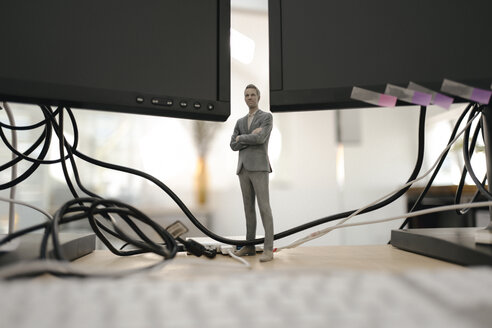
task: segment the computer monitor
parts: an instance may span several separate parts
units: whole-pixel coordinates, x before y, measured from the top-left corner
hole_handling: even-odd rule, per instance
[[[491,91],[492,78],[492,44],[490,40],[490,14],[492,10],[492,2],[480,0],[416,0],[410,1],[368,0],[269,0],[270,90],[270,103],[272,112],[297,111],[370,107],[367,103],[351,98],[353,86],[384,94],[387,84],[406,87],[412,82],[437,92],[441,90],[444,79]],[[475,244],[474,231],[455,229],[451,231],[436,230],[424,233],[396,230],[392,232],[391,241],[393,245],[408,250],[463,264],[492,264],[492,246]],[[486,107],[483,114],[486,150],[491,153],[492,107]],[[488,154],[488,175],[492,176],[491,158]],[[464,101],[458,97],[454,101]]]
[[[19,1],[0,1],[0,103],[4,101],[20,102],[39,105],[47,105],[192,119],[199,120],[224,121],[230,116],[230,0],[82,0],[23,0]],[[94,235],[63,235],[62,246],[68,258],[73,259],[93,250],[95,245]],[[43,235],[28,235],[17,249],[8,249],[9,255],[1,254],[5,251],[0,248],[1,265],[11,261],[35,257],[38,251],[32,246],[38,244]]]
[[[362,0],[269,0],[270,70],[270,103],[272,112],[367,107],[365,103],[351,99],[351,91],[354,86],[383,93],[388,83],[404,87],[413,82],[436,91],[440,90],[443,78],[490,90],[492,79],[492,46],[489,41],[491,1],[477,0],[425,0],[403,1],[379,0],[368,1]]]
[[[216,121],[225,121],[230,114],[230,0],[148,0],[144,1],[126,0],[86,0],[82,1],[64,0],[0,1],[0,41],[0,100],[64,106],[130,113]]]

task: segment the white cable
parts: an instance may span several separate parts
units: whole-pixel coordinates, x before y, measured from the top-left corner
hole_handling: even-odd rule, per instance
[[[2,201],[12,203],[29,207],[45,215],[49,220],[53,220],[53,217],[49,213],[42,209],[28,203],[14,199],[6,198],[0,196],[0,201]]]
[[[447,146],[440,154],[437,159],[428,171],[427,171],[421,176],[413,180],[408,182],[404,185],[382,197],[371,203],[365,206],[360,208],[356,211],[346,218],[337,223],[337,225],[341,225],[367,208],[372,206],[382,201],[403,189],[423,179],[431,173],[435,168],[438,164],[441,159],[454,143],[458,140],[468,127],[472,124],[474,119],[481,113],[477,112],[475,115],[466,125]]]
[[[240,262],[246,266],[247,268],[251,269],[251,266],[247,261],[240,257],[236,255],[229,249],[227,252],[227,254],[231,256],[234,259]]]
[[[388,218],[368,221],[338,225],[333,226],[317,232],[316,232],[311,235],[316,235],[316,238],[321,236],[333,230],[339,229],[341,228],[357,226],[373,224],[386,222],[395,220],[423,215],[437,212],[453,210],[465,208],[471,208],[492,206],[492,201],[485,201],[487,202],[482,202],[461,204],[449,205],[430,208],[400,215]],[[302,244],[307,241],[298,240],[298,241],[282,247],[277,248],[277,252],[283,249],[294,248]]]
[[[340,226],[350,219],[366,209],[384,200],[398,192],[403,189],[423,179],[431,173],[435,168],[438,164],[441,159],[445,154],[451,147],[461,136],[465,131],[473,122],[476,117],[481,114],[478,111],[469,122],[465,126],[455,137],[452,141],[448,143],[447,147],[443,150],[429,170],[422,175],[391,192],[367,205],[360,208],[354,212],[346,218],[338,222],[335,226]],[[284,248],[289,248],[296,247],[308,241],[318,238],[331,231],[335,229],[331,227],[326,229],[314,232],[309,235],[302,238],[296,240],[287,246],[278,248],[277,251],[279,251]],[[465,207],[459,207],[462,208],[467,208]],[[462,204],[458,204],[462,206]]]

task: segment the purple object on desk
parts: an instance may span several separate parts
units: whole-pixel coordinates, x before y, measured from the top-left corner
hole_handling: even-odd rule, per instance
[[[470,97],[470,99],[479,103],[487,105],[489,103],[492,92],[490,91],[485,90],[477,88],[474,88]]]
[[[453,98],[447,96],[440,93],[436,93],[433,103],[434,104],[440,107],[442,107],[448,109],[449,109],[454,100]]]
[[[430,103],[432,99],[432,95],[429,94],[416,91],[414,91],[414,94],[412,98],[412,101],[415,105],[416,104],[423,106],[428,106]]]

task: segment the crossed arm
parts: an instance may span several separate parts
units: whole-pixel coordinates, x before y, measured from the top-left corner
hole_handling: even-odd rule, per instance
[[[231,138],[230,146],[233,151],[238,151],[248,147],[248,146],[237,141],[240,134],[239,127],[239,121],[237,121],[235,126],[233,134]]]
[[[237,121],[230,143],[232,150],[236,151],[246,148],[250,145],[254,145],[263,144],[268,138],[271,132],[273,126],[272,124],[273,118],[270,113],[262,122],[260,127],[255,129],[249,134],[240,134],[239,127]]]

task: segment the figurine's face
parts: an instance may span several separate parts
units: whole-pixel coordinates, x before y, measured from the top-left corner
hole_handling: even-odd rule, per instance
[[[245,101],[246,103],[249,108],[254,108],[258,107],[258,104],[259,98],[255,89],[253,88],[247,88],[244,93]]]

